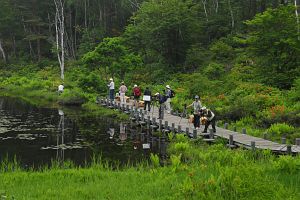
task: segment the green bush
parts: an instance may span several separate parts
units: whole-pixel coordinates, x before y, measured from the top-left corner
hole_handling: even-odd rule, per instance
[[[288,135],[293,133],[295,130],[295,128],[294,127],[289,125],[285,123],[278,123],[271,125],[271,126],[267,131],[268,133],[279,136],[284,134]]]

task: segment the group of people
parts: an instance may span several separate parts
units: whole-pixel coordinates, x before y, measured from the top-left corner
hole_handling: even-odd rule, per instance
[[[192,107],[193,109],[193,120],[194,126],[196,129],[200,129],[200,119],[204,125],[205,123],[205,129],[204,127],[203,133],[207,133],[207,128],[208,130],[209,125],[211,125],[214,133],[216,132],[216,126],[215,128],[216,121],[215,114],[209,109],[208,109],[204,106],[202,106],[200,99],[201,98],[197,95],[196,94],[194,102],[186,107],[187,108]]]
[[[148,109],[149,113],[151,109],[151,102],[154,98],[159,104],[159,119],[164,119],[164,109],[169,113],[171,112],[171,98],[175,97],[175,93],[168,84],[162,92],[157,92],[153,97],[151,91],[147,86],[143,94],[144,110]],[[206,133],[210,124],[214,132],[216,132],[215,122],[216,124],[215,114],[210,110],[205,107],[201,105],[200,97],[196,94],[194,102],[190,105],[186,106],[186,108],[193,107],[193,121],[195,129],[200,129],[200,119],[205,126],[203,133]],[[128,92],[128,88],[126,86],[124,82],[122,82],[117,95],[121,96],[120,97],[121,105],[126,105],[126,92]],[[133,93],[134,99],[133,106],[139,107],[139,102],[142,92],[140,88],[135,84],[133,88],[132,95]],[[115,85],[112,77],[109,84],[107,85],[109,89],[109,96],[110,100],[114,101],[115,95]]]
[[[169,114],[171,111],[171,98],[173,98],[174,94],[169,85],[167,85],[165,90],[160,93],[156,93],[153,97],[151,91],[147,86],[143,94],[144,108],[144,110],[148,110],[150,113],[151,109],[151,102],[154,98],[159,102],[160,106],[160,113],[163,113],[164,108]],[[142,95],[142,92],[140,88],[135,84],[133,88],[132,94],[134,99],[133,106],[138,107],[139,107],[139,102]],[[121,105],[125,105],[126,103],[126,92],[128,92],[128,89],[124,82],[122,82],[118,92],[116,95],[119,95],[121,103]],[[111,101],[114,101],[115,96],[115,84],[112,78],[111,77],[109,85],[107,85],[109,89],[109,97]],[[164,115],[160,114],[160,118],[162,119]]]

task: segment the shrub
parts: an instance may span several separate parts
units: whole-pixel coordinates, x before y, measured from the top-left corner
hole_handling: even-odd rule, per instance
[[[294,158],[291,156],[280,156],[278,160],[275,163],[276,168],[283,171],[291,174],[296,172],[296,171],[300,169],[300,160],[298,156],[298,159]]]
[[[293,133],[295,129],[294,127],[289,125],[285,123],[278,123],[271,125],[271,127],[266,131],[269,133],[279,136],[283,134],[291,134]]]

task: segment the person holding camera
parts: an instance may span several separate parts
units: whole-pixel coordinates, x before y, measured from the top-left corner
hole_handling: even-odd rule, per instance
[[[202,107],[201,103],[200,98],[197,94],[195,97],[195,100],[191,105],[187,106],[187,108],[192,107],[193,107],[194,113],[194,125],[195,129],[199,129],[200,127],[200,111]]]
[[[216,118],[214,113],[210,110],[205,107],[202,107],[200,114],[202,116],[207,118],[205,125],[204,131],[201,133],[207,133],[207,130],[210,124],[212,125],[212,128],[214,133],[216,132],[216,128],[215,126],[216,122]]]
[[[150,87],[146,87],[146,91],[145,89],[143,98],[144,104],[144,109],[145,111],[148,104],[148,110],[150,113],[150,109],[151,105],[150,107],[151,101],[151,92],[149,88]]]

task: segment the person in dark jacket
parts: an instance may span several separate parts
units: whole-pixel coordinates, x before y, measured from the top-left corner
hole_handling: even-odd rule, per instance
[[[202,107],[200,114],[202,117],[206,117],[207,118],[207,122],[206,120],[204,131],[201,133],[207,133],[207,130],[210,124],[212,125],[212,128],[214,133],[216,132],[216,128],[215,126],[216,122],[216,118],[214,113],[210,110],[205,107]]]
[[[168,97],[164,95],[164,91],[162,94],[158,93],[155,94],[155,96],[157,99],[159,103],[159,118],[157,119],[163,119],[164,117],[164,111],[165,103]]]
[[[145,111],[148,104],[148,110],[150,113],[151,98],[151,92],[149,88],[150,87],[146,87],[146,90],[144,92],[144,98],[143,96],[144,104],[144,109]]]

